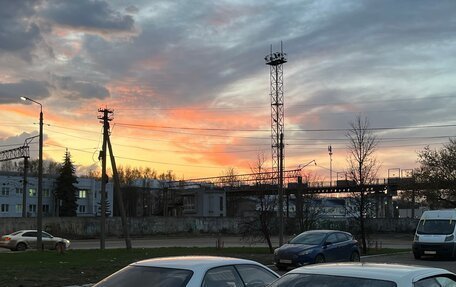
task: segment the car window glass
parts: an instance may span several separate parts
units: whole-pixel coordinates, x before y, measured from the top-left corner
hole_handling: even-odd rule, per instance
[[[274,274],[267,270],[259,266],[243,264],[244,265],[237,265],[235,266],[239,273],[246,287],[258,287],[265,286],[273,281],[278,278]]]
[[[49,234],[45,232],[42,232],[42,237],[45,238],[50,238],[53,237]]]
[[[426,278],[421,280],[414,283],[414,287],[456,287],[456,278],[451,278],[444,276],[435,276],[437,277]]]
[[[321,244],[325,237],[326,237],[326,233],[321,232],[314,232],[308,233],[310,232],[304,232],[291,240],[290,243],[295,244],[317,245]]]
[[[315,274],[287,274],[282,277],[276,281],[272,283],[269,287],[302,287],[306,286],[319,287],[397,287],[396,283],[391,281],[380,280],[364,278],[359,278],[340,276],[321,275]]]
[[[338,242],[338,241],[337,237],[335,233],[331,234],[330,234],[326,240],[325,242],[328,244],[333,244]]]
[[[128,266],[104,279],[93,286],[94,287],[122,287],[126,286],[141,287],[148,287],[152,286],[161,287],[185,287],[187,283],[193,275],[193,272],[189,270],[168,268],[148,267],[140,266]]]
[[[337,233],[337,238],[338,242],[348,241],[349,239],[349,238],[346,234],[342,233]]]
[[[37,237],[37,232],[27,232],[22,235],[24,237]]]
[[[222,266],[224,267],[219,267],[211,269],[207,272],[202,283],[202,287],[245,287],[241,280],[237,272],[233,266]]]

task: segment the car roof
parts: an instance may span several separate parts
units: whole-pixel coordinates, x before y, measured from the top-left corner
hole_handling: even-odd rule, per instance
[[[156,267],[169,268],[186,269],[194,271],[199,270],[206,270],[223,265],[246,264],[251,264],[260,266],[261,264],[251,260],[236,258],[225,257],[209,256],[179,256],[175,257],[168,257],[154,258],[140,261],[130,264],[136,266],[141,266]]]
[[[444,269],[420,266],[395,264],[367,263],[337,263],[333,264],[320,264],[297,268],[287,273],[315,274],[356,277],[361,278],[369,278],[381,280],[389,280],[397,282],[403,281],[412,282],[423,278],[440,274],[454,274]]]
[[[323,229],[321,230],[310,230],[302,232],[301,234],[304,233],[329,233],[338,232],[347,234],[351,234],[348,232],[337,230],[329,230]]]

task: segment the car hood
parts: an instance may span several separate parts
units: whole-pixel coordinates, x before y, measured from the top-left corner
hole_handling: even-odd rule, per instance
[[[279,249],[279,251],[297,253],[295,252],[300,252],[305,250],[314,248],[318,246],[318,245],[297,244],[296,244],[289,243],[282,245]]]

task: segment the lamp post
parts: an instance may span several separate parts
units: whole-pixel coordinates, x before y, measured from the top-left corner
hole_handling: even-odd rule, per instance
[[[29,101],[40,105],[39,133],[39,152],[38,175],[38,192],[37,197],[38,195],[37,210],[37,250],[43,250],[42,239],[42,219],[43,215],[42,211],[42,190],[43,168],[43,117],[42,104],[34,100],[27,97],[21,97],[21,100],[25,101]]]
[[[330,158],[330,187],[332,187],[332,155],[333,155],[332,151],[332,147],[330,144],[328,147],[328,151]]]

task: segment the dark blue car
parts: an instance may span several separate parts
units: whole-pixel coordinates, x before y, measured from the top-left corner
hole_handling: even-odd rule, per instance
[[[297,267],[309,264],[329,262],[352,261],[360,261],[360,253],[358,243],[350,233],[341,231],[331,230],[315,230],[304,232],[295,237],[287,243],[274,250],[274,263],[279,270],[286,270],[287,267]]]

